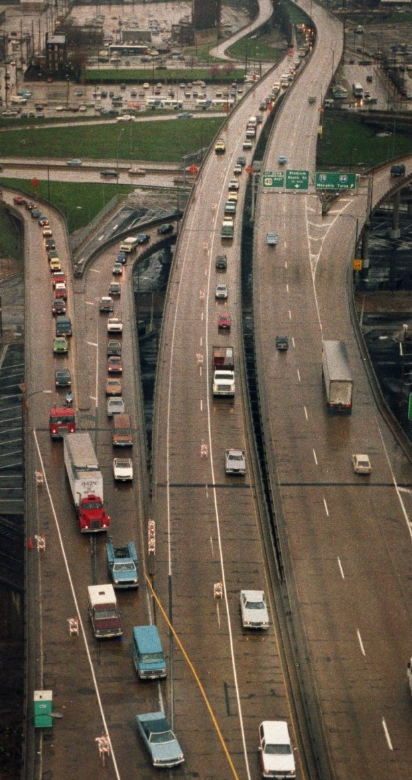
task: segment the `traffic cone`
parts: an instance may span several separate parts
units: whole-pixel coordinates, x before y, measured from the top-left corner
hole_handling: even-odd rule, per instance
[[[31,537],[29,537],[28,542],[28,550],[33,550],[33,542]]]

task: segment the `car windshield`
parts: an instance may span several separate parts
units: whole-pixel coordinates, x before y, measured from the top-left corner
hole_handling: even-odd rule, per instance
[[[230,454],[229,457],[230,460],[241,461],[243,461],[243,455],[241,454]]]
[[[116,572],[122,572],[135,571],[135,566],[132,562],[126,563],[127,562],[123,562],[121,563],[115,563],[113,567],[113,571]]]
[[[97,620],[103,620],[115,618],[117,619],[117,615],[116,610],[110,609],[99,609],[95,616]]]
[[[169,730],[164,732],[158,733],[150,733],[149,741],[153,744],[162,744],[175,741],[174,733]]]
[[[102,503],[99,501],[87,501],[82,503],[82,509],[87,510],[100,510],[102,507]]]
[[[288,755],[292,753],[290,744],[266,744],[265,749],[265,754],[280,755]]]
[[[253,601],[247,601],[246,604],[246,608],[249,609],[258,610],[265,609],[265,605],[263,601],[259,602]]]
[[[140,655],[141,661],[146,663],[157,662],[162,662],[163,660],[163,654],[160,652],[156,652],[152,653],[143,653]]]

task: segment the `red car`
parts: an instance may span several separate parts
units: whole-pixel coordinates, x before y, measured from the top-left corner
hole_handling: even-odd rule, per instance
[[[107,367],[108,373],[122,373],[122,360],[120,356],[111,356],[108,360]]]
[[[17,205],[26,205],[26,200],[21,196],[15,196],[13,199],[13,203]]]
[[[218,321],[218,327],[219,329],[223,329],[230,330],[232,321],[231,316],[227,314],[223,314],[219,316]]]

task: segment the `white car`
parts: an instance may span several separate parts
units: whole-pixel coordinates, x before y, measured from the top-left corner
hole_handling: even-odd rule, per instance
[[[258,746],[261,756],[262,777],[266,778],[282,778],[292,780],[296,779],[296,772],[295,761],[287,724],[285,721],[264,721],[259,725],[258,740]]]
[[[368,455],[364,454],[352,454],[352,464],[354,472],[360,474],[364,474],[369,475],[371,472],[371,464]]]
[[[125,405],[122,397],[118,396],[114,396],[109,398],[107,402],[107,416],[110,417],[116,414],[125,414]]]
[[[245,452],[241,449],[237,449],[231,448],[225,450],[225,470],[226,474],[231,475],[239,475],[244,476],[246,473],[246,467]]]
[[[239,182],[237,179],[233,179],[229,181],[228,190],[231,191],[235,191],[239,190]]]
[[[123,326],[122,322],[119,318],[113,317],[108,319],[107,326],[107,332],[122,332],[123,328]]]
[[[266,599],[264,591],[260,590],[240,590],[240,603],[242,624],[244,628],[261,629],[268,629],[269,625],[269,617]]]
[[[131,458],[113,458],[113,465],[114,479],[117,481],[133,481],[133,463]]]
[[[226,284],[218,284],[216,287],[215,295],[216,299],[227,299],[228,295],[228,289]]]
[[[268,232],[266,235],[266,244],[269,246],[276,246],[278,242],[278,237],[277,233],[273,232]]]

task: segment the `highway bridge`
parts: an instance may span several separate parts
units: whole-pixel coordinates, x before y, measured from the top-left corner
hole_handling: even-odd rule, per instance
[[[370,211],[391,185],[387,166],[363,181],[324,215],[313,182],[315,151],[324,75],[339,61],[343,42],[341,25],[323,9],[305,2],[317,26],[316,49],[282,105],[266,149],[263,170],[278,170],[278,155],[286,155],[289,167],[310,171],[310,187],[304,192],[258,190],[253,229],[253,320],[255,363],[264,455],[255,447],[243,350],[241,271],[242,226],[240,216],[246,193],[247,172],[241,174],[234,242],[222,246],[220,229],[229,182],[242,146],[248,116],[255,113],[284,66],[268,73],[230,116],[222,132],[227,152],[219,157],[211,150],[202,166],[180,229],[164,313],[157,375],[152,470],[148,471],[132,288],[133,260],[124,266],[117,312],[123,321],[123,396],[134,428],[134,484],[117,486],[112,479],[111,422],[107,419],[105,391],[107,323],[97,304],[109,286],[116,248],[108,241],[85,274],[69,280],[68,309],[75,325],[68,358],[53,357],[50,273],[38,224],[25,218],[26,356],[25,414],[27,538],[45,537],[46,549],[27,551],[28,636],[26,776],[65,777],[94,773],[120,779],[155,776],[135,727],[135,714],[164,709],[183,747],[186,761],[174,774],[208,777],[258,778],[257,728],[261,720],[288,720],[299,778],[409,778],[411,712],[405,673],[410,650],[410,491],[412,474],[409,458],[376,403],[352,311],[350,279],[356,239]],[[111,532],[117,542],[135,539],[140,559],[140,589],[119,596],[125,636],[119,641],[100,643],[93,639],[85,602],[88,585],[107,581],[103,537],[80,535],[63,465],[62,444],[50,440],[47,422],[55,367],[68,366],[73,374],[78,428],[91,433],[103,475]],[[328,418],[321,387],[321,337],[345,339],[355,380],[353,416]],[[164,683],[138,682],[131,659],[132,626],[156,621],[167,653],[168,676]],[[234,346],[237,388],[234,400],[212,397],[211,352],[215,344]],[[269,600],[270,630],[255,634],[242,628],[239,613],[240,589],[264,589]],[[35,732],[31,720],[33,690],[52,690],[56,720],[52,731]],[[234,446],[246,450],[247,476],[238,479],[225,475],[224,450]],[[65,269],[70,270],[69,242],[58,214],[48,210]],[[226,252],[228,300],[216,300],[215,256]],[[374,468],[366,482],[351,471],[352,452],[368,451]],[[106,734],[111,753],[103,767],[96,739]],[[148,555],[148,519],[155,520],[155,559]],[[218,316],[226,312],[233,318],[230,334],[218,332]],[[275,335],[287,334],[291,345],[286,355],[275,350]],[[266,246],[265,234],[274,228],[280,237],[276,248]],[[69,635],[69,619],[79,620],[79,636]],[[12,193],[3,196],[12,208]],[[249,168],[254,151],[246,153]]]

